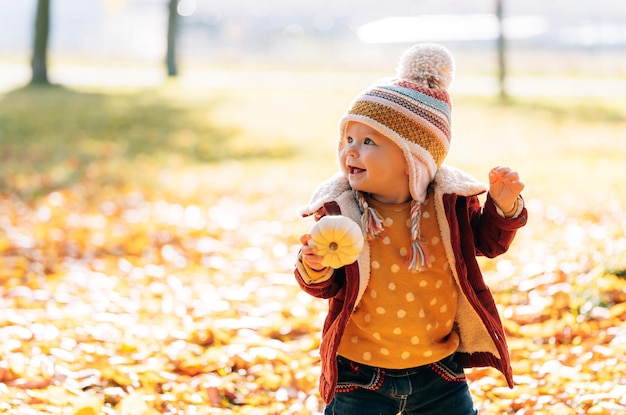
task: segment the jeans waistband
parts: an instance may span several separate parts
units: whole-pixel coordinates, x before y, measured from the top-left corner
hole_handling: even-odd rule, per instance
[[[419,366],[406,368],[398,369],[383,368],[369,365],[353,361],[349,359],[339,355],[338,354],[337,359],[342,361],[347,364],[351,364],[371,369],[372,370],[378,370],[383,371],[386,375],[394,377],[399,376],[409,376],[414,374],[424,369],[437,362],[434,362]],[[439,362],[449,361],[453,359],[454,353],[450,355],[443,358]]]

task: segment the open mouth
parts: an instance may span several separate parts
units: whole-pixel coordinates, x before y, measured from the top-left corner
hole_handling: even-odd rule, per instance
[[[347,165],[349,174],[357,174],[361,173],[365,171],[365,169],[360,168],[352,166],[348,166]]]

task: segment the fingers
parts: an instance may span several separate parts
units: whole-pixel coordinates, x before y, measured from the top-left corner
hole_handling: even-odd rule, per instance
[[[302,244],[303,245],[307,245],[309,240],[311,239],[311,235],[308,233],[306,233],[302,235],[301,234],[300,241]]]
[[[489,173],[490,188],[489,191],[494,201],[499,208],[505,212],[508,212],[509,210],[514,208],[516,200],[524,188],[524,183],[520,181],[518,173],[507,167],[499,166],[492,169]]]
[[[304,234],[300,237],[300,241],[302,244],[301,249],[302,255],[302,259],[307,265],[313,269],[321,269],[325,268],[321,264],[323,257],[316,254],[316,248],[308,244],[311,238],[311,235],[307,233],[308,234]]]
[[[303,234],[300,238],[300,242],[302,243],[301,250],[304,256],[305,255],[309,255],[314,254],[316,253],[316,249],[312,246],[307,243],[311,240],[311,235],[307,233],[308,234]]]
[[[514,180],[509,183],[509,187],[511,190],[511,191],[516,193],[519,195],[523,190],[525,186],[524,183],[518,180]]]
[[[499,182],[503,185],[513,190],[517,190],[519,194],[524,187],[524,183],[520,181],[519,174],[508,167],[499,166],[493,168],[489,173],[489,180],[490,184],[495,184]]]
[[[494,183],[508,176],[513,175],[511,174],[517,175],[517,173],[512,171],[509,167],[501,166],[497,166],[492,169],[489,173],[489,179],[490,183]]]

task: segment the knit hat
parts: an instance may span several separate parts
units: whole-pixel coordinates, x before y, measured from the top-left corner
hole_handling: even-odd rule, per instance
[[[413,199],[420,202],[424,201],[428,185],[433,179],[437,169],[443,162],[448,152],[451,136],[451,102],[447,89],[452,80],[453,62],[450,53],[442,46],[435,44],[418,44],[405,51],[400,60],[395,79],[379,81],[364,91],[352,101],[348,110],[340,120],[339,152],[345,147],[347,126],[350,121],[357,121],[367,125],[394,141],[403,151],[408,166],[410,192]],[[346,166],[340,166],[343,172],[347,175]]]
[[[340,139],[338,149],[340,154],[346,143],[346,132],[349,121],[357,121],[367,125],[394,141],[402,149],[408,168],[410,193],[413,199],[411,209],[411,234],[412,246],[406,258],[407,269],[420,270],[430,266],[425,246],[421,241],[420,228],[421,205],[425,200],[429,183],[433,180],[436,172],[443,162],[448,152],[451,136],[451,102],[447,89],[452,81],[453,63],[450,53],[442,46],[434,44],[418,44],[404,52],[400,60],[395,79],[379,81],[364,91],[352,101],[348,110],[340,120]],[[384,231],[383,220],[374,209],[369,206],[360,192],[354,193],[362,213],[362,228],[369,238],[376,238]],[[340,164],[341,171],[347,176],[347,167]]]

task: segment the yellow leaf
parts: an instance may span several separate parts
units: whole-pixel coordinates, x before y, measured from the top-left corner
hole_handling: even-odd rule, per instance
[[[626,315],[626,302],[622,302],[624,303],[619,303],[611,307],[609,311],[610,318],[614,319],[615,318],[622,317],[620,316]]]
[[[103,404],[99,398],[93,396],[81,400],[78,404],[74,404],[74,411],[73,415],[98,415],[102,413]]]
[[[122,399],[118,405],[118,410],[121,415],[152,415],[153,412],[144,400],[142,394],[134,393]]]

